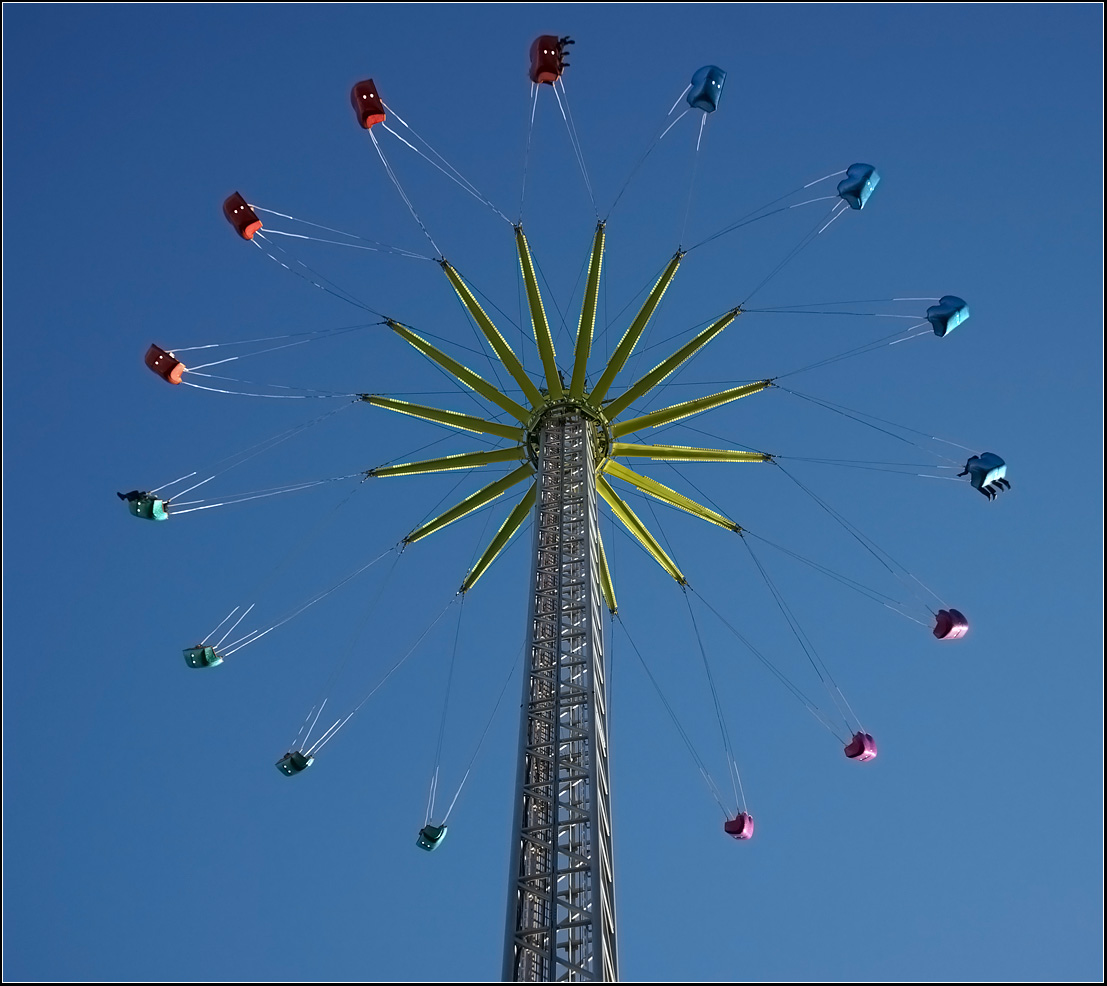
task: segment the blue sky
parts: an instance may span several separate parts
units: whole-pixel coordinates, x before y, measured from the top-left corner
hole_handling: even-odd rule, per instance
[[[791,389],[1007,459],[1012,490],[991,504],[963,483],[808,461],[939,462],[882,432],[778,390],[740,401],[658,441],[762,448],[973,623],[969,637],[951,644],[766,546],[756,550],[881,752],[871,765],[847,763],[836,740],[702,607],[694,609],[758,829],[749,844],[724,837],[721,815],[620,628],[609,632],[615,858],[621,973],[626,980],[875,981],[1097,981],[1102,975],[1102,457],[1102,8],[1094,5],[8,6],[4,9],[5,977],[14,980],[489,980],[500,974],[517,716],[530,538],[521,535],[460,608],[455,603],[304,775],[288,780],[272,768],[319,697],[344,716],[433,623],[508,507],[506,501],[384,561],[214,671],[189,671],[178,655],[236,606],[254,602],[265,626],[391,547],[418,523],[491,476],[347,482],[148,524],[129,517],[113,492],[159,485],[338,408],[338,414],[213,481],[213,496],[356,473],[385,462],[481,447],[426,424],[338,400],[270,400],[167,387],[141,365],[146,347],[230,342],[378,321],[285,271],[231,233],[219,204],[235,188],[261,206],[429,255],[431,251],[349,108],[349,86],[372,76],[390,106],[513,220],[518,216],[529,115],[526,49],[539,32],[577,38],[565,82],[591,186],[603,215],[695,68],[717,63],[729,76],[698,153],[691,113],[651,153],[610,216],[598,352],[622,334],[637,296],[673,254],[782,194],[860,160],[877,165],[883,181],[864,212],[846,214],[758,291],[749,307],[956,294],[968,299],[973,317],[944,340],[928,336],[787,378]],[[725,782],[725,760],[685,598],[650,559],[605,521],[623,620],[711,773]],[[692,465],[650,474],[727,512],[752,532],[894,596],[901,588],[780,469]],[[523,216],[567,358],[595,213],[556,106],[544,89],[534,119]],[[476,414],[478,407],[383,327],[367,328],[245,361],[229,377],[342,393],[387,392]],[[498,307],[494,317],[536,373],[534,348],[521,343],[517,265],[507,224],[385,133],[383,148],[437,246]],[[740,542],[720,530],[637,500],[701,595],[822,706],[819,683]],[[692,329],[745,299],[820,215],[798,209],[733,232],[689,253],[630,373],[650,367]],[[870,319],[748,314],[666,387],[655,406],[802,367],[883,334]],[[446,281],[430,262],[296,241],[288,251],[372,308],[434,335],[482,373],[494,374]],[[491,724],[438,853],[417,851],[456,638],[440,785],[453,797],[486,722]]]

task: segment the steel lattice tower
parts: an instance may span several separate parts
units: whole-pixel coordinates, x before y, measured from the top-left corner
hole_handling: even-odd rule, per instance
[[[547,416],[540,428],[528,653],[524,681],[503,978],[514,982],[616,981],[617,975],[603,635],[594,454],[596,438],[594,425],[577,412]]]

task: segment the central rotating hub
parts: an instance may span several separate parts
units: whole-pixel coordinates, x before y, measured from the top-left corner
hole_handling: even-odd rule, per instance
[[[540,447],[540,435],[543,428],[550,419],[574,414],[578,414],[596,425],[591,431],[593,438],[593,454],[596,472],[600,471],[609,454],[614,441],[611,427],[602,410],[589,403],[586,399],[576,399],[567,396],[545,403],[538,407],[526,425],[526,436],[525,443],[528,457],[537,470]]]

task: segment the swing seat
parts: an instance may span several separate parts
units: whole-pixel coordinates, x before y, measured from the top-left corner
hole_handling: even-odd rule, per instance
[[[754,820],[750,814],[743,812],[737,815],[734,819],[728,819],[724,824],[724,831],[729,835],[738,840],[747,840],[751,838],[754,830]]]
[[[870,734],[858,732],[853,737],[850,743],[844,748],[845,757],[863,762],[877,758],[877,751],[875,741]]]
[[[539,84],[552,84],[562,75],[564,52],[561,40],[557,35],[543,35],[535,39],[531,46],[529,76],[532,82]]]
[[[444,839],[447,833],[447,826],[444,824],[440,826],[428,825],[420,830],[416,843],[418,847],[429,852],[437,848]]]
[[[697,70],[693,75],[691,81],[691,87],[685,99],[690,107],[702,110],[707,114],[716,111],[727,72],[717,66],[709,65]]]
[[[187,368],[170,353],[155,345],[151,345],[145,356],[145,362],[148,367],[159,376],[168,382],[175,385],[180,384],[184,372]]]
[[[156,521],[163,521],[168,519],[168,505],[164,501],[148,495],[137,499],[128,501],[128,508],[133,516]]]
[[[847,177],[840,182],[837,187],[838,196],[847,202],[851,209],[862,210],[881,179],[880,175],[873,166],[862,163],[856,163],[849,166],[846,173]]]
[[[255,232],[263,227],[261,221],[240,193],[234,192],[223,202],[223,211],[225,216],[241,237],[248,240],[252,239]]]
[[[358,121],[361,127],[368,130],[374,125],[385,122],[386,116],[385,108],[372,79],[356,83],[351,91],[351,103],[357,115]]]
[[[964,469],[969,473],[971,485],[980,490],[986,486],[994,486],[997,480],[1005,478],[1006,472],[1006,462],[995,453],[985,452],[969,458]]]
[[[926,311],[926,319],[932,324],[934,334],[942,338],[970,317],[970,311],[968,305],[963,299],[955,296],[942,296],[937,305],[928,307]]]
[[[314,761],[314,756],[305,756],[300,750],[288,753],[276,763],[277,768],[283,773],[289,776],[299,773],[311,766]]]
[[[944,610],[938,612],[936,618],[936,624],[933,630],[934,635],[939,639],[949,640],[962,638],[966,635],[969,627],[966,617],[959,611],[954,609]]]
[[[224,659],[212,646],[199,645],[194,647],[183,649],[183,655],[186,663],[189,667],[196,668],[214,667],[223,663]]]

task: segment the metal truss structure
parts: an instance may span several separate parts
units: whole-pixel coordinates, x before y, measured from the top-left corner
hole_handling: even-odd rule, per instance
[[[516,982],[617,981],[617,973],[606,702],[599,550],[594,458],[594,426],[578,412],[548,417],[540,432],[532,594],[528,624],[530,636],[524,686],[503,979]]]

